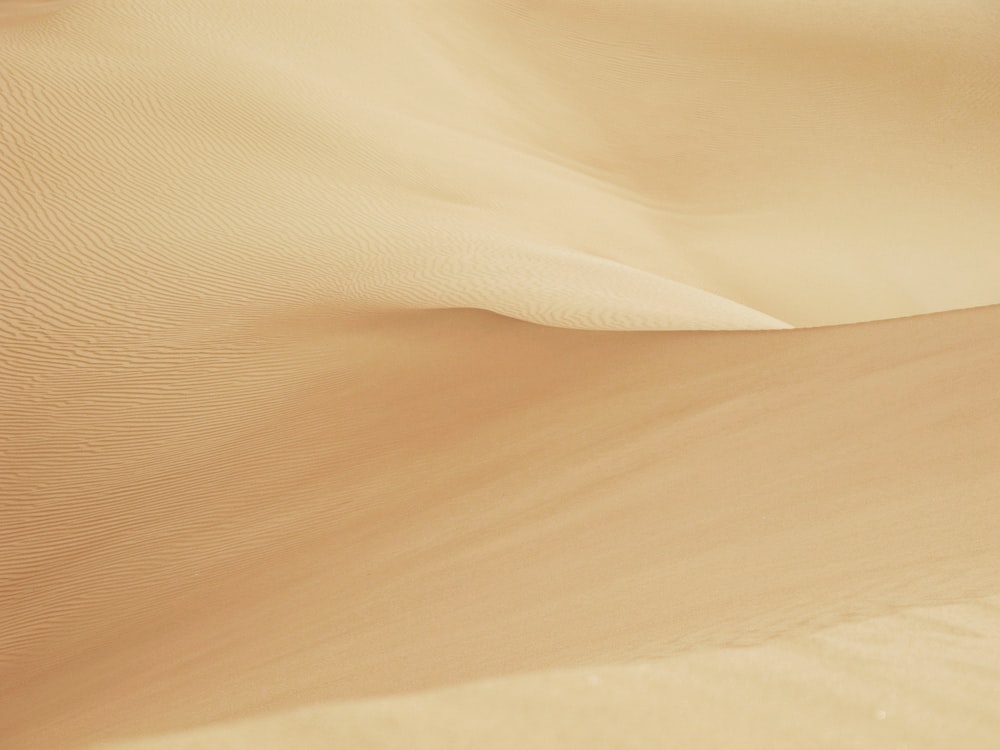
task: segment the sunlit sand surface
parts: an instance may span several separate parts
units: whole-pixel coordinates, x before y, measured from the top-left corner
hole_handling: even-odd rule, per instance
[[[663,0],[608,2],[75,1],[24,18],[1,0],[0,118],[0,746],[7,748],[323,748],[992,747],[1000,729],[1000,213],[1000,8],[980,2]]]
[[[670,659],[570,671],[553,671],[401,697],[303,707],[265,718],[146,740],[99,746],[107,750],[193,750],[197,748],[266,748],[290,745],[307,750],[334,747],[435,749],[440,747],[519,748],[619,747],[644,748],[678,745],[688,747],[842,748],[847,747],[899,748],[990,747],[996,736],[997,660],[983,664],[1000,612],[1000,597],[970,603],[910,610],[905,613],[824,629],[803,637],[787,637],[765,646],[697,651]]]

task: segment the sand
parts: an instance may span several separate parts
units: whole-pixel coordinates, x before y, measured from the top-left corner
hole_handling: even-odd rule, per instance
[[[655,0],[621,2],[80,1],[0,25],[0,728],[2,748],[540,747],[992,747],[1000,726],[1000,383],[1000,90],[1000,9],[978,2]]]
[[[307,750],[333,748],[572,748],[581,747],[641,749],[654,747],[897,748],[992,747],[996,738],[996,670],[982,669],[983,642],[995,629],[1000,597],[974,603],[914,609],[904,614],[819,630],[806,636],[788,637],[763,646],[705,650],[669,659],[569,671],[552,671],[394,698],[311,706],[257,720],[138,741],[100,745],[106,750],[174,750],[260,748],[290,746]]]

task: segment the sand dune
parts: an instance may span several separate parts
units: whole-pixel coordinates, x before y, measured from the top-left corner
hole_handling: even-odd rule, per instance
[[[548,672],[393,698],[310,706],[256,720],[137,741],[100,745],[108,750],[186,750],[292,746],[306,750],[331,747],[360,748],[565,748],[588,747],[643,748],[681,745],[687,747],[843,748],[848,747],[899,748],[992,747],[996,737],[997,661],[984,644],[997,626],[999,598],[979,602],[917,609],[895,615],[825,629],[805,636],[784,638],[763,646],[702,650],[670,659],[583,670]]]
[[[134,747],[610,747],[658,747],[660,742],[791,746],[986,747],[997,734],[1000,495],[1000,267],[1000,9],[973,0],[944,3],[629,0],[625,2],[142,2],[78,0],[55,13],[0,24],[0,746],[15,748],[82,747],[119,739]]]
[[[151,2],[136,4],[83,0],[40,23],[21,24],[4,32],[5,174],[17,175],[3,236],[63,294],[142,298],[144,319],[168,303],[193,314],[237,316],[254,302],[268,308],[291,302],[345,310],[475,307],[545,324],[602,329],[742,328],[839,323],[994,303],[1000,299],[998,237],[1000,90],[1000,9],[981,3],[879,3],[867,12],[839,1],[792,13],[785,2],[603,3],[292,2]],[[57,259],[49,248],[69,245],[77,252]],[[100,283],[106,276],[123,277],[124,290]],[[80,279],[77,257],[94,270]]]
[[[1000,561],[996,383],[998,307],[869,325],[768,333],[606,333],[551,329],[469,310],[401,316],[360,333],[354,343],[364,367],[345,372],[342,363],[350,341],[334,348],[317,322],[315,336],[255,333],[262,356],[217,367],[186,391],[164,387],[110,421],[135,423],[132,445],[112,451],[114,464],[86,456],[37,466],[55,486],[77,484],[63,503],[16,516],[4,529],[30,556],[4,629],[20,659],[6,705],[16,736],[100,736],[113,716],[115,733],[145,733],[319,700],[393,693],[524,670],[663,656],[700,648],[746,644],[903,607],[960,601],[995,594]],[[64,427],[63,439],[85,445],[95,426]],[[140,441],[143,425],[155,426],[155,441]],[[132,491],[107,492],[114,480]],[[253,409],[239,390],[253,390]]]

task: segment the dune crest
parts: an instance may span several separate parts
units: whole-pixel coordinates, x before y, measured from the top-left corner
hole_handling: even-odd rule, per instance
[[[598,3],[303,2],[286,9],[267,2],[214,3],[182,1],[135,4],[78,1],[51,18],[3,31],[4,165],[20,181],[2,225],[4,242],[65,295],[79,288],[76,258],[85,258],[96,274],[149,275],[158,280],[121,293],[156,294],[150,283],[170,285],[170,305],[231,311],[247,299],[365,310],[476,307],[543,324],[602,329],[760,328],[841,323],[1000,302],[998,130],[998,10],[967,1],[906,14],[888,3],[852,19],[830,2],[809,13],[786,13],[785,3],[632,3],[611,11]]]
[[[697,651],[742,664],[738,647],[820,650],[819,630],[884,616],[930,643],[911,610],[955,604],[961,618],[996,619],[1000,485],[996,441],[1000,238],[1000,7],[981,2],[664,0],[534,2],[79,0],[50,15],[0,27],[0,746],[18,749],[78,746],[287,711],[307,703],[358,700],[508,676],[529,672],[645,662],[673,665]],[[962,646],[962,665],[995,655],[996,637],[976,619],[982,638]],[[939,706],[950,727],[980,704],[972,687],[969,706]],[[946,674],[954,682],[979,679],[964,665]],[[976,713],[976,738],[996,724]],[[840,662],[817,657],[825,676]]]
[[[116,734],[157,732],[315,701],[411,690],[523,670],[610,662],[759,640],[907,607],[995,595],[1000,477],[994,440],[1000,405],[989,373],[998,360],[994,307],[859,326],[771,332],[638,333],[567,331],[465,310],[399,315],[332,339],[321,314],[274,328],[234,330],[204,362],[180,359],[128,382],[116,369],[114,399],[101,380],[67,376],[46,407],[63,403],[58,435],[35,434],[49,450],[22,454],[21,493],[46,485],[72,489],[22,508],[4,526],[5,569],[21,573],[6,596],[4,653],[17,656],[6,708],[16,737],[101,737],[100,716],[116,716]]]

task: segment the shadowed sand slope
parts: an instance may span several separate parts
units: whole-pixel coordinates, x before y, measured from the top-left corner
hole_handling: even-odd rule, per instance
[[[815,677],[855,708],[897,677],[867,638],[898,629],[930,649],[941,632],[913,607],[987,636],[955,642],[955,661],[920,665],[969,700],[953,705],[931,692],[939,728],[968,726],[970,742],[1000,728],[983,708],[983,683],[996,677],[1000,499],[1000,307],[939,311],[1000,301],[999,5],[976,2],[625,2],[323,2],[81,0],[52,15],[0,27],[0,746],[64,747],[232,720],[328,700],[362,731],[377,696],[435,689],[442,718],[461,709],[457,683],[503,678],[507,696],[530,696],[550,678],[573,693],[571,669],[600,665],[608,680],[633,680],[623,663],[642,661],[673,685],[709,683],[732,662],[747,682],[720,689],[719,706],[807,706],[794,681],[770,683],[763,664],[815,660]],[[386,703],[404,728],[419,696]],[[488,717],[488,699],[469,687],[470,713]]]
[[[638,333],[574,331],[536,326],[477,311],[443,311],[385,317],[332,337],[321,316],[232,333],[212,344],[221,352],[253,351],[202,366],[182,356],[159,371],[115,362],[113,377],[97,363],[50,387],[50,399],[14,422],[24,430],[12,496],[28,497],[2,528],[7,585],[5,722],[14,737],[85,736],[160,730],[309,701],[404,691],[516,671],[673,654],[695,648],[739,645],[901,607],[968,599],[998,592],[1000,473],[995,436],[1000,409],[996,386],[998,307],[857,326],[759,333]]]

